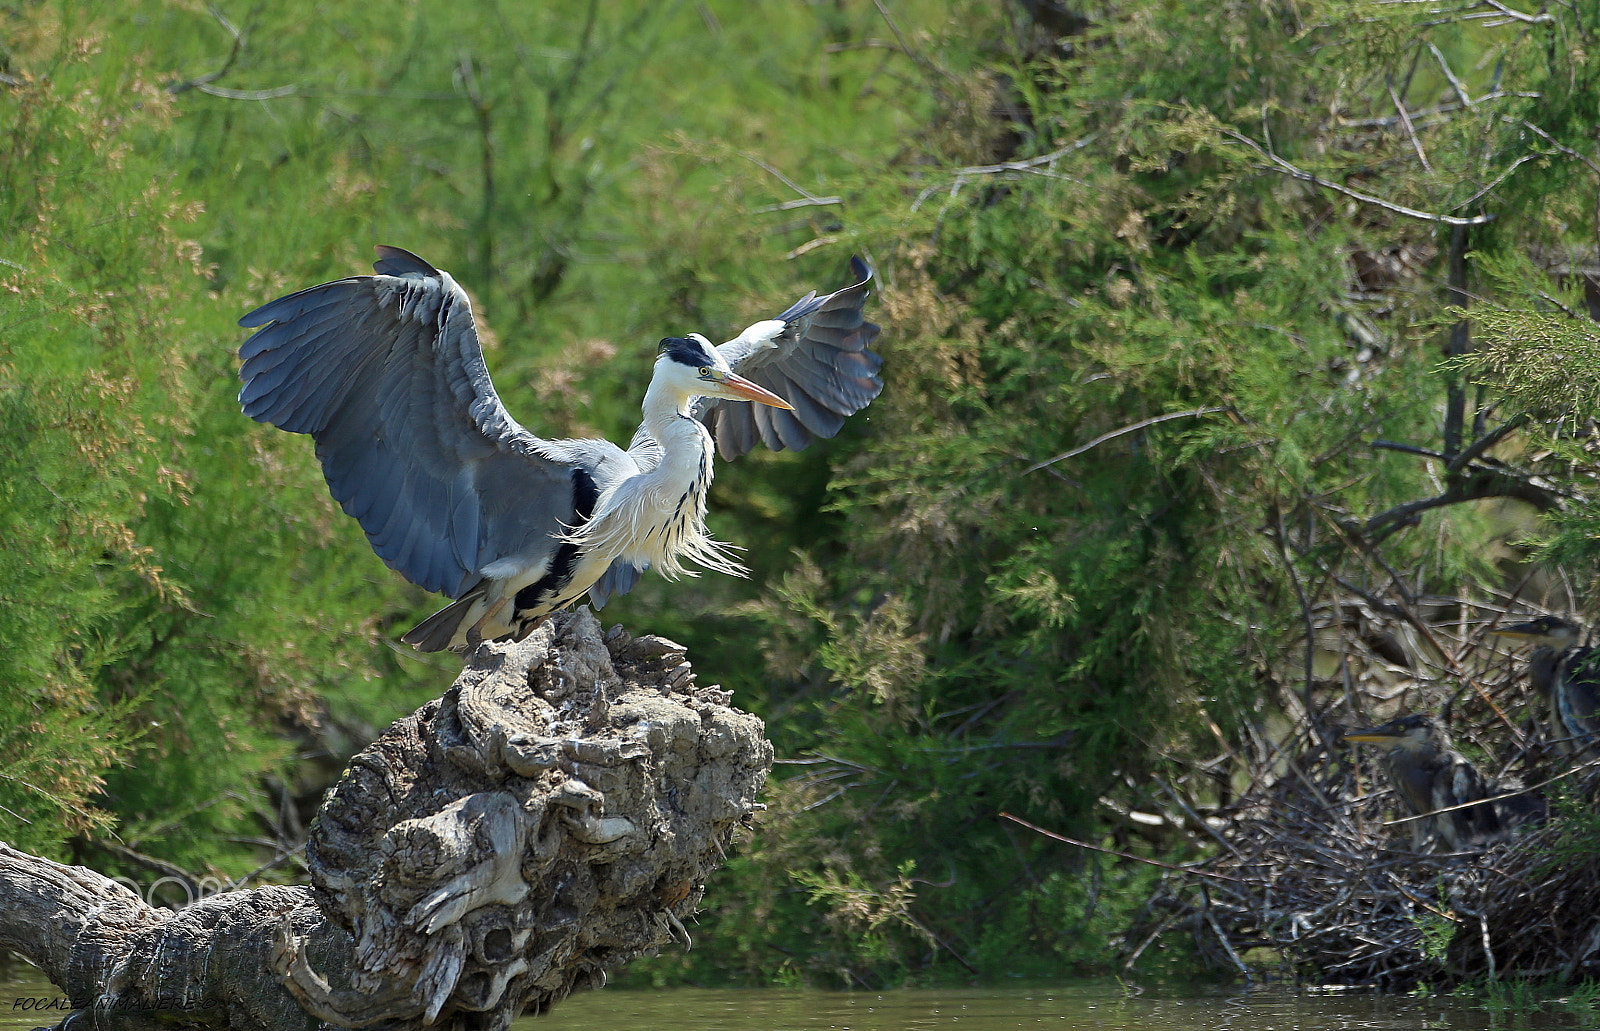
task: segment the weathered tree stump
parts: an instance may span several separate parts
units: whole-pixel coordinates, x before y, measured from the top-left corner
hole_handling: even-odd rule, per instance
[[[697,687],[681,647],[659,638],[604,634],[588,610],[555,616],[520,644],[485,646],[447,694],[395,723],[355,759],[319,810],[307,847],[312,886],[268,887],[213,896],[176,912],[150,907],[124,887],[87,869],[54,864],[0,845],[0,943],[37,963],[78,1009],[64,1026],[170,1027],[175,1021],[233,1028],[504,1028],[522,1012],[541,1012],[576,989],[603,983],[606,971],[673,940],[689,945],[684,925],[738,828],[752,814],[773,754],[759,719],[727,707],[726,692]]]

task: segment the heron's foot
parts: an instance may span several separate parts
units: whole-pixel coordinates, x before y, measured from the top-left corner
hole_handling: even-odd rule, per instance
[[[551,612],[529,619],[520,621],[518,629],[514,632],[513,640],[519,643],[550,618]]]

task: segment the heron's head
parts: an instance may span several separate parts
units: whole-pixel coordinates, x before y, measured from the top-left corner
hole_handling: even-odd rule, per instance
[[[732,371],[726,361],[704,336],[696,333],[683,338],[665,338],[660,343],[653,382],[659,382],[689,397],[704,396],[737,401],[751,401],[779,408],[792,410],[792,406],[777,395]]]
[[[1342,736],[1345,742],[1381,744],[1411,752],[1436,750],[1439,746],[1439,726],[1430,714],[1418,713],[1399,717],[1379,726],[1345,732]]]
[[[1559,648],[1566,648],[1577,644],[1581,636],[1580,628],[1563,618],[1552,615],[1543,615],[1532,620],[1503,627],[1492,631],[1495,635],[1514,638],[1532,643]]]

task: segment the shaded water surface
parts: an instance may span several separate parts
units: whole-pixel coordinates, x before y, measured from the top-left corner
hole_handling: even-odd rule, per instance
[[[939,989],[844,993],[780,990],[724,990],[600,991],[570,998],[545,1018],[518,1020],[517,1031],[729,1031],[979,1031],[1111,1029],[1134,1031],[1259,1031],[1385,1029],[1412,1031],[1487,1031],[1491,1029],[1555,1031],[1597,1026],[1557,1003],[1524,1013],[1492,1012],[1480,1004],[1452,999],[1432,1000],[1382,995],[1340,993],[1314,994],[1274,991],[1204,997],[1082,985],[1050,988]]]
[[[798,990],[604,990],[575,996],[544,1017],[519,1019],[515,1031],[951,1031],[1076,1031],[1083,1028],[1140,1031],[1385,1031],[1562,1031],[1600,1026],[1573,1008],[1552,1002],[1527,1011],[1452,999],[1428,999],[1345,993],[1315,994],[1269,991],[1209,997],[1175,993],[1126,991],[1116,985],[1065,987],[900,990],[880,993],[840,993]],[[0,982],[0,1031],[53,1025],[68,1012],[58,990],[44,981]]]

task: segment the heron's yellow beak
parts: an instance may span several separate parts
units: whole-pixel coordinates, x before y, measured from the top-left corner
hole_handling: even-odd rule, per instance
[[[774,393],[735,373],[730,373],[720,383],[731,395],[739,399],[755,402],[786,410],[794,410],[793,406]]]
[[[1347,742],[1362,743],[1386,743],[1396,740],[1403,735],[1381,732],[1379,728],[1353,731],[1342,734],[1342,739]]]

